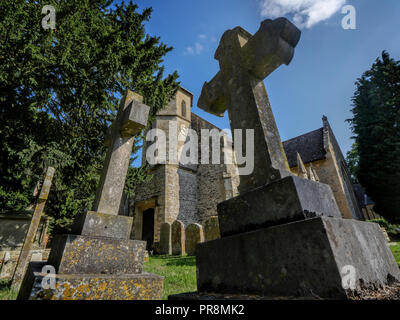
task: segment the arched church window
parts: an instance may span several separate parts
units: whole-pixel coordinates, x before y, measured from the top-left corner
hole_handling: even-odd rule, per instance
[[[186,117],[186,102],[183,100],[181,104],[181,115],[184,117]]]

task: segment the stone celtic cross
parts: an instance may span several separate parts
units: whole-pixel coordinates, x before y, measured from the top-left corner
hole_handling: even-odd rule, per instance
[[[97,189],[93,210],[102,213],[117,215],[124,187],[135,135],[146,126],[150,108],[144,104],[141,96],[128,90],[122,100],[115,120],[109,130],[107,141],[108,148],[101,176],[99,185]]]
[[[252,174],[240,177],[239,191],[242,193],[290,175],[287,161],[263,81],[266,77],[282,64],[289,64],[294,54],[294,49],[300,38],[300,31],[290,22],[285,17],[274,20],[266,20],[262,22],[259,30],[253,36],[241,27],[237,27],[224,33],[215,54],[215,59],[219,61],[220,70],[210,82],[204,84],[198,103],[199,108],[221,117],[227,109],[232,129],[254,129],[254,169]],[[243,150],[246,150],[246,144],[243,140]]]

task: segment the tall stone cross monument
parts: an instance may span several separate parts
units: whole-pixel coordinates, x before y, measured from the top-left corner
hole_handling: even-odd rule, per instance
[[[274,20],[265,20],[256,34],[252,36],[240,27],[225,32],[215,55],[222,69],[209,83],[205,82],[198,106],[219,116],[228,110],[232,129],[255,129],[255,171],[249,176],[240,176],[240,195],[220,203],[217,207],[221,239],[198,244],[196,248],[197,278],[198,293],[172,296],[171,299],[202,299],[210,293],[218,298],[240,294],[257,294],[273,298],[277,296],[294,297],[349,298],[354,290],[361,295],[364,289],[383,287],[391,282],[400,280],[400,272],[378,224],[342,219],[332,191],[328,185],[289,174],[285,156],[263,83],[264,78],[283,63],[288,64],[293,57],[294,49],[300,37],[300,31],[284,17]]]
[[[145,241],[130,240],[133,218],[118,215],[119,204],[121,199],[133,144],[134,137],[147,123],[149,107],[142,103],[142,97],[128,90],[121,102],[116,119],[109,130],[108,143],[108,149],[94,205],[95,211],[90,211],[81,215],[76,221],[71,234],[55,236],[47,264],[53,267],[56,273],[52,286],[46,279],[49,275],[43,272],[43,263],[31,263],[23,282],[17,299],[86,299],[109,300],[127,300],[160,299],[162,295],[163,285],[163,278],[158,276],[142,272],[146,245]]]
[[[245,176],[241,176],[239,191],[244,192],[288,176],[290,171],[263,81],[269,75],[282,64],[288,65],[293,57],[295,48],[300,38],[300,31],[286,19],[278,19],[274,21],[268,20],[263,21],[257,33],[253,36],[245,30],[239,27],[226,31],[223,35],[215,55],[220,65],[220,70],[210,82],[204,84],[201,95],[199,99],[198,106],[204,110],[222,117],[227,109],[232,129],[254,129],[255,144],[254,165],[254,170],[252,174]],[[246,150],[245,140],[242,147]]]
[[[143,98],[132,91],[128,91],[121,102],[116,119],[109,130],[107,141],[108,149],[93,207],[94,211],[108,214],[117,215],[119,208],[124,187],[135,135],[146,125],[149,112],[149,107],[143,104]]]

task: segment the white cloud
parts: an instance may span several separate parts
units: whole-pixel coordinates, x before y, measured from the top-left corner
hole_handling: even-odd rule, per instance
[[[184,53],[185,57],[187,55],[199,55],[204,51],[206,44],[207,46],[208,39],[207,35],[203,34],[196,35],[199,40],[195,42],[195,44],[191,46],[186,47]]]
[[[184,54],[185,55],[200,55],[204,49],[204,46],[198,42],[197,42],[192,46],[186,47]]]
[[[260,0],[261,17],[274,18],[287,15],[291,15],[294,23],[301,28],[303,27],[310,28],[316,24],[329,18],[338,11],[339,11],[346,2],[346,0]]]

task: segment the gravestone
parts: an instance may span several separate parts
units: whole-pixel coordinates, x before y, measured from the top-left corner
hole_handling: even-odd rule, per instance
[[[196,253],[196,245],[199,243],[204,242],[204,236],[203,227],[199,224],[196,223],[188,225],[185,231],[186,243],[185,241],[186,253],[189,255],[195,255]]]
[[[171,225],[168,223],[163,223],[160,228],[160,245],[159,249],[161,254],[171,255],[172,254],[171,241]]]
[[[48,275],[43,268],[45,263],[31,263],[18,295],[18,299],[87,300],[91,299],[102,300],[127,300],[160,299],[162,295],[163,285],[163,277],[142,272],[146,245],[145,241],[130,240],[131,229],[133,218],[124,216],[118,216],[118,206],[124,185],[133,143],[134,137],[146,124],[149,111],[149,107],[143,104],[141,97],[128,90],[121,102],[116,119],[113,123],[110,132],[107,153],[96,196],[94,207],[97,211],[89,211],[78,218],[73,229],[74,234],[60,235],[54,239],[47,264],[53,267],[56,272],[54,284],[43,286],[42,282]]]
[[[12,288],[17,291],[19,290],[22,281],[28,267],[28,265],[32,257],[32,248],[34,241],[34,239],[38,229],[43,211],[47,200],[54,175],[55,171],[54,167],[48,167],[46,173],[45,177],[32,218],[31,222],[22,247],[16,266],[12,280]]]
[[[382,233],[376,224],[342,219],[331,189],[328,185],[295,176],[290,173],[263,82],[264,78],[281,65],[289,63],[294,55],[294,49],[300,38],[300,31],[285,18],[262,21],[259,31],[253,36],[239,27],[226,31],[223,35],[215,55],[220,65],[220,71],[211,82],[204,84],[198,106],[207,111],[221,116],[227,108],[232,129],[255,129],[255,171],[248,176],[240,176],[240,195],[218,204],[218,213],[221,239],[198,244],[196,252],[198,294],[173,295],[170,299],[204,299],[209,293],[230,295],[235,294],[253,294],[270,297],[317,296],[324,298],[349,298],[354,292],[362,294],[363,290],[382,287],[400,279],[400,271],[386,243]],[[341,279],[353,269],[351,286],[347,287],[348,282]]]
[[[205,241],[209,241],[214,240],[220,238],[220,235],[218,221],[218,217],[214,216],[209,218],[204,222],[204,237]]]
[[[176,220],[172,225],[171,230],[172,255],[184,255],[186,254],[185,243],[185,230],[183,222]]]

